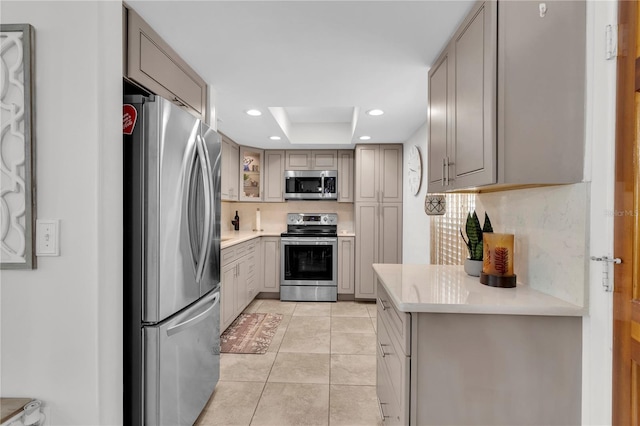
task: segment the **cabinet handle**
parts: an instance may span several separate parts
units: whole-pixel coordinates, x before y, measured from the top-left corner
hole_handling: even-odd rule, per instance
[[[173,101],[179,104],[180,106],[190,108],[188,104],[187,104],[179,98],[176,96],[175,95]]]
[[[381,300],[383,299],[378,299],[378,302],[379,300],[381,306],[382,306],[383,311],[387,311],[385,310],[389,309],[389,306],[385,305],[385,301]]]
[[[382,343],[378,341],[378,344],[383,358],[385,358],[386,355],[390,355],[392,353],[387,353],[384,351],[384,347],[389,345],[384,344],[386,345],[380,344]]]
[[[445,178],[446,160],[447,159],[443,158],[442,165],[442,175],[441,173],[442,179],[442,185],[445,186],[446,184]]]
[[[390,416],[385,415],[382,406],[385,405],[389,405],[386,403],[382,403],[384,402],[379,401],[379,409],[381,417],[383,420],[387,418],[390,418]]]

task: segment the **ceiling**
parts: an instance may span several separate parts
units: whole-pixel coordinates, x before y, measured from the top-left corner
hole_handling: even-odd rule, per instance
[[[364,134],[372,138],[365,143],[395,143],[407,141],[425,121],[427,112],[427,75],[429,67],[474,2],[453,0],[440,1],[159,1],[138,0],[126,2],[213,87],[218,129],[240,144],[272,149],[321,148],[352,148]],[[369,116],[366,112],[377,107],[385,112],[380,116]],[[246,111],[255,108],[263,113],[257,117],[247,116]],[[270,136],[281,136],[281,141],[269,140]]]

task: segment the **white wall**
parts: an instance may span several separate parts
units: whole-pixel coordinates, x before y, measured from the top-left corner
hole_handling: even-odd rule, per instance
[[[38,269],[33,271],[2,271],[1,304],[1,374],[0,393],[4,397],[18,396],[43,399],[49,413],[47,424],[62,425],[120,424],[122,419],[122,222],[121,97],[122,93],[121,36],[121,2],[22,2],[2,1],[2,23],[31,23],[35,28],[35,116],[37,204],[37,217],[44,219],[61,219],[61,257],[38,257]]]
[[[424,212],[424,200],[427,193],[427,171],[428,157],[427,142],[428,134],[426,121],[412,136],[409,140],[404,143],[403,176],[403,263],[414,264],[430,264],[430,217]],[[413,144],[418,147],[421,155],[423,176],[421,185],[418,195],[413,195],[409,189],[408,178],[408,163],[410,148]]]

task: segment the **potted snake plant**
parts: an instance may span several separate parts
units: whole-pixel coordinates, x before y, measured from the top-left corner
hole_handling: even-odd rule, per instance
[[[470,256],[465,260],[464,267],[465,272],[471,276],[479,276],[482,271],[483,263],[483,233],[488,232],[494,232],[489,218],[486,212],[485,213],[484,225],[481,227],[476,213],[474,210],[473,214],[468,213],[465,229],[467,236],[466,240],[461,229],[460,232],[461,236],[467,247]]]

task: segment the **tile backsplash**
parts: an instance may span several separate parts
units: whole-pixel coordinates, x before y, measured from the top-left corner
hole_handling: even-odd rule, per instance
[[[338,232],[346,231],[353,232],[354,228],[353,203],[339,203],[335,201],[291,201],[282,203],[260,203],[238,202],[222,202],[221,221],[221,229],[222,233],[234,231],[231,222],[237,209],[240,220],[240,231],[250,231],[256,228],[256,210],[260,208],[261,228],[267,232],[284,232],[286,228],[286,213],[338,213]]]
[[[514,268],[519,281],[538,290],[574,304],[585,306],[587,296],[588,246],[589,200],[590,188],[588,182],[578,184],[544,187],[480,194],[476,197],[476,210],[482,223],[485,210],[489,215],[495,232],[515,234]]]

